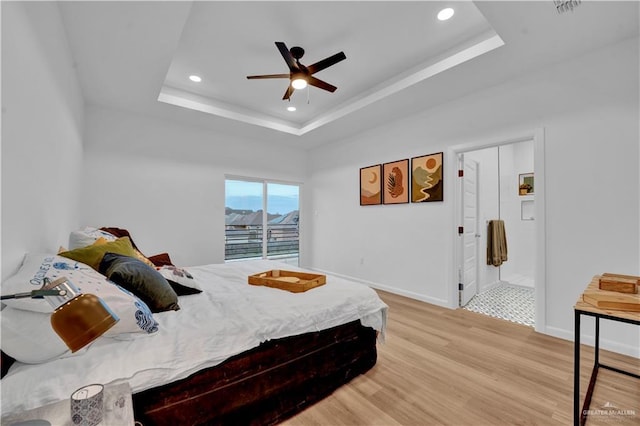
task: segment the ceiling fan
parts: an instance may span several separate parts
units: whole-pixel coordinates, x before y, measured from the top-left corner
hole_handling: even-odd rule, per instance
[[[274,42],[289,67],[290,73],[286,74],[280,74],[258,75],[247,76],[247,79],[257,79],[290,78],[290,83],[282,99],[289,100],[295,89],[304,89],[308,84],[330,92],[334,92],[338,88],[311,75],[329,67],[347,58],[343,52],[340,52],[308,66],[303,65],[299,61],[303,56],[305,51],[302,47],[295,46],[290,49],[282,42]]]

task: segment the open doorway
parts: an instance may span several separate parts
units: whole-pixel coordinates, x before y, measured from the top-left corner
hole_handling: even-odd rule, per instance
[[[456,188],[456,221],[458,225],[456,237],[456,258],[457,298],[459,307],[535,327],[538,331],[544,328],[544,157],[543,132],[539,130],[530,135],[497,142],[473,144],[452,149],[457,164],[458,184]],[[496,262],[487,250],[493,248],[491,243],[492,229],[499,221],[503,227],[506,243],[505,260]]]

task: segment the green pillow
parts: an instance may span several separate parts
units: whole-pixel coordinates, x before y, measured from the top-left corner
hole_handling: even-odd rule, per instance
[[[135,257],[135,250],[134,250],[129,237],[121,237],[112,242],[100,243],[59,253],[59,255],[91,266],[94,270],[98,271],[100,263],[106,252],[120,254],[126,256]]]

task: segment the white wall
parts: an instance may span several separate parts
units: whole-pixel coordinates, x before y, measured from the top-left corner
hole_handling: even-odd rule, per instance
[[[276,146],[253,140],[242,140],[208,130],[126,112],[92,106],[86,109],[86,133],[81,213],[82,225],[111,226],[128,229],[141,251],[148,256],[167,251],[175,263],[183,266],[224,262],[224,174],[304,183],[307,171],[306,152],[286,146]],[[301,220],[301,232],[304,232],[304,216]],[[305,198],[304,184],[301,189],[301,198]]]
[[[454,306],[449,289],[453,284],[451,234],[454,230],[452,192],[446,189],[444,203],[364,207],[358,206],[358,171],[360,167],[441,151],[447,151],[447,147],[489,140],[501,141],[515,134],[530,134],[534,128],[545,128],[546,206],[547,241],[546,256],[546,311],[545,332],[566,338],[573,337],[573,305],[593,275],[607,271],[638,274],[639,199],[638,158],[638,42],[635,38],[560,64],[532,72],[516,79],[391,124],[367,130],[358,136],[312,151],[311,203],[314,214],[310,237],[311,253],[310,266],[347,275],[399,293],[447,306]],[[603,324],[604,346],[639,356],[640,334],[637,329],[618,324]],[[445,189],[454,183],[445,181]]]
[[[78,225],[78,199],[82,155],[83,101],[58,8],[57,3],[2,2],[2,245],[2,279],[15,272],[26,252],[53,251],[66,241],[69,231]]]
[[[451,248],[447,226],[450,221],[451,201],[411,204],[359,206],[359,168],[379,163],[442,151],[443,145],[426,142],[423,147],[408,146],[413,139],[413,145],[420,145],[419,138],[414,135],[403,140],[404,133],[395,133],[399,129],[381,128],[353,141],[344,141],[327,148],[314,151],[312,155],[313,171],[310,179],[312,212],[309,240],[311,261],[310,266],[317,269],[346,275],[405,295],[441,305],[447,305],[448,289],[444,284],[448,279]]]
[[[501,281],[524,286],[534,286],[535,233],[535,221],[529,220],[522,220],[522,201],[535,202],[535,195],[519,196],[519,174],[530,173],[534,171],[534,160],[533,141],[526,141],[517,143],[499,146],[500,162],[500,218],[505,221],[505,225],[508,243],[508,261],[500,265],[500,277]]]

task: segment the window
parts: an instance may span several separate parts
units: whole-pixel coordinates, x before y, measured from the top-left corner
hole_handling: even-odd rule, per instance
[[[225,182],[225,260],[234,260],[258,258],[266,258],[282,260],[297,265],[299,253],[299,185],[261,180],[255,180],[232,178],[227,178]]]

